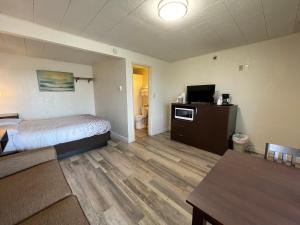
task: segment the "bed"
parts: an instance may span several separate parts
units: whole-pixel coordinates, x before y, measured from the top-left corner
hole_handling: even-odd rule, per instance
[[[54,146],[57,152],[58,158],[64,158],[85,151],[106,145],[110,137],[110,132],[111,126],[109,121],[90,115],[76,115],[70,116],[48,119],[32,120],[10,119],[0,120],[0,127],[6,129],[8,133],[9,141],[5,149],[5,152],[14,151],[23,151],[47,147]]]

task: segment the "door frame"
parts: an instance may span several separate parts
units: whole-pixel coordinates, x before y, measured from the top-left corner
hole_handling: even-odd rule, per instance
[[[132,62],[131,67],[132,71],[131,75],[132,89],[131,91],[132,93],[131,97],[132,95],[133,119],[133,126],[134,142],[135,140],[135,124],[134,105],[134,86],[133,81],[134,83],[133,76],[133,67],[135,66],[139,66],[144,67],[148,69],[148,125],[147,130],[148,136],[152,136],[152,97],[151,99],[152,93],[152,84],[151,67],[148,65],[143,64],[139,63],[136,63]]]

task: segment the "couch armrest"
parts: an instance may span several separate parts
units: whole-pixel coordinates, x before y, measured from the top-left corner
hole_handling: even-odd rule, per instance
[[[0,158],[0,178],[16,173],[23,170],[34,166],[48,161],[56,159],[56,152],[54,148],[43,148],[45,149],[31,150],[22,152],[14,154],[1,157]]]

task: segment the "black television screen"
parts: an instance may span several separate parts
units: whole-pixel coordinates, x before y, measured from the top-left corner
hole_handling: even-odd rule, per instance
[[[187,86],[187,101],[189,104],[194,103],[213,103],[214,101],[215,85],[199,85],[195,86]]]

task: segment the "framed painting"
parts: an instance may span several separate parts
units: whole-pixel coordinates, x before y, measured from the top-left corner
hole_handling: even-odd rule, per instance
[[[74,78],[74,77],[73,73],[65,72],[51,71],[41,70],[37,70],[37,75],[39,87],[40,92],[66,92],[75,91]]]

